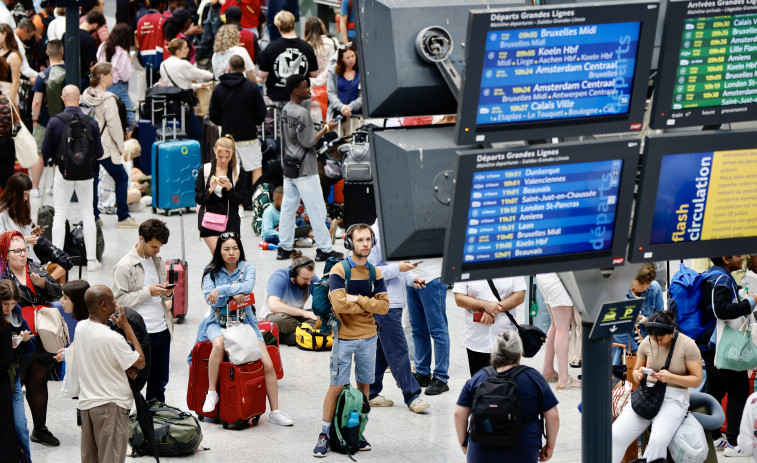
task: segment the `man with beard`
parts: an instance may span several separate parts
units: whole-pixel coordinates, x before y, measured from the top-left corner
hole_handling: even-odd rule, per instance
[[[314,326],[318,318],[311,310],[304,309],[305,304],[312,293],[314,281],[319,280],[314,272],[316,263],[309,257],[302,256],[293,259],[291,265],[277,270],[271,275],[266,288],[268,308],[270,313],[265,319],[275,323],[279,327],[280,343],[292,346],[296,345],[295,334],[296,328],[303,323],[308,323]]]
[[[370,386],[374,381],[377,341],[377,326],[373,314],[388,314],[390,302],[381,270],[368,262],[368,257],[376,241],[371,227],[366,224],[354,224],[347,231],[345,238],[345,248],[352,251],[352,255],[332,267],[329,278],[329,298],[334,312],[339,321],[339,326],[331,355],[331,365],[330,386],[324,400],[321,432],[312,456],[325,457],[329,448],[329,435],[337,401],[344,386],[350,384],[353,356],[355,365],[356,388],[368,398]],[[364,435],[358,450],[365,451],[372,449]]]

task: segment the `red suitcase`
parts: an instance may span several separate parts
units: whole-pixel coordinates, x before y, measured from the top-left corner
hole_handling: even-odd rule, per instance
[[[188,311],[188,290],[189,286],[188,281],[188,265],[185,257],[183,212],[180,217],[181,227],[181,243],[182,259],[172,259],[165,262],[167,273],[167,282],[170,284],[177,284],[178,286],[174,288],[172,312],[177,323],[182,323]]]
[[[240,429],[246,427],[249,419],[253,418],[253,425],[257,424],[259,417],[266,412],[266,390],[263,363],[258,361],[242,365],[234,365],[228,362],[222,362],[219,369],[220,387],[219,417],[225,429],[232,425]]]
[[[205,417],[214,419],[218,419],[218,405],[212,413],[203,413],[202,410],[207,392],[209,388],[208,379],[208,361],[212,348],[212,344],[206,340],[195,344],[192,353],[192,361],[190,365],[189,381],[187,391],[187,404],[189,409],[196,412],[199,418]]]

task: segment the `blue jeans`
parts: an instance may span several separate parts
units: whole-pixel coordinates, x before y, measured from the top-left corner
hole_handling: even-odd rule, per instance
[[[128,93],[128,82],[122,82],[115,83],[106,89],[115,95],[125,104],[127,120],[130,125],[134,123],[134,108]]]
[[[220,8],[214,8],[208,5],[209,11],[208,16],[202,25],[203,27],[203,31],[200,42],[202,53],[198,58],[209,57],[212,55],[213,45],[215,37],[219,29],[225,24],[221,21],[220,12]]]
[[[407,406],[420,395],[421,389],[412,373],[408,353],[408,347],[402,325],[402,308],[390,308],[387,314],[383,315],[374,314],[375,320],[379,327],[376,352],[375,373],[374,383],[370,387],[369,397],[373,398],[380,394],[383,388],[383,379],[387,366],[391,367],[391,372],[403,393],[404,400]]]
[[[148,401],[153,398],[157,398],[161,402],[165,402],[165,389],[169,379],[170,344],[171,340],[171,336],[168,329],[161,332],[149,334],[151,347],[150,368],[149,372],[145,397]]]
[[[116,187],[116,201],[118,221],[122,221],[130,217],[127,201],[127,192],[129,184],[129,176],[122,164],[115,165],[109,156],[104,159],[97,162],[103,166],[110,176],[114,179]],[[98,207],[98,195],[99,171],[94,177],[93,205],[95,218],[98,219],[100,214]]]
[[[351,340],[341,339],[335,339],[331,355],[331,368],[330,385],[345,385],[350,384],[350,376],[352,369],[352,361],[354,357],[356,382],[364,384],[370,384],[374,382],[374,374],[377,340],[377,336],[373,336],[369,338]],[[336,359],[336,365],[334,365]]]
[[[28,429],[24,403],[24,397],[19,373],[17,374],[15,384],[15,391],[12,396],[13,404],[13,408],[16,436],[19,447],[24,451],[26,455],[30,456],[30,434]]]
[[[427,283],[425,289],[416,289],[411,286],[407,286],[407,294],[409,315],[415,349],[415,365],[417,373],[424,376],[431,376],[432,338],[435,363],[433,377],[440,379],[446,383],[448,380],[450,340],[446,312],[446,285],[437,278]]]
[[[278,245],[279,243],[279,236],[277,235],[267,235],[263,237],[263,241],[268,242],[266,243]]]
[[[325,204],[323,199],[319,175],[310,175],[293,179],[284,177],[283,190],[284,188],[281,210],[279,228],[279,244],[281,248],[288,251],[293,249],[295,228],[295,216],[301,198],[304,204],[309,217],[316,244],[322,252],[332,252],[331,234],[325,224],[327,217]]]

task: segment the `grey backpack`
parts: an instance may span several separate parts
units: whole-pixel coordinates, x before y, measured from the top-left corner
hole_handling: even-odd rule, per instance
[[[349,143],[339,147],[339,151],[343,154],[343,164],[342,169],[345,181],[350,182],[366,182],[372,180],[372,169],[370,160],[369,143]]]

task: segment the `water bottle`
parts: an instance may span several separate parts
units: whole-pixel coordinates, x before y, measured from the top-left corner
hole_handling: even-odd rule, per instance
[[[347,422],[347,428],[351,428],[355,427],[359,425],[359,420],[358,415],[356,411],[352,411]]]
[[[261,250],[275,250],[279,248],[279,246],[275,244],[263,241],[259,243],[259,246]]]

